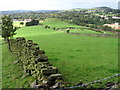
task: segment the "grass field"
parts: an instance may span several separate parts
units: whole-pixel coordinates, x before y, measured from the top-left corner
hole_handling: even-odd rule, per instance
[[[11,53],[8,49],[7,44],[3,44],[2,47],[2,64],[3,62],[2,67],[2,74],[1,72],[2,76],[2,88],[19,88],[23,87],[26,88],[30,87],[30,84],[36,79],[32,78],[34,77],[28,76],[23,77],[24,75],[22,67],[18,64],[14,64],[12,63],[18,59],[13,53]]]
[[[51,63],[59,69],[60,73],[62,73],[64,77],[66,83],[69,85],[77,84],[80,80],[84,83],[87,83],[96,80],[104,78],[109,76],[116,75],[114,74],[118,73],[118,38],[106,37],[88,37],[90,36],[84,37],[82,36],[72,35],[65,33],[57,31],[55,31],[52,29],[45,29],[44,26],[32,26],[30,27],[23,27],[18,30],[17,31],[17,35],[14,36],[17,37],[25,37],[26,39],[30,39],[39,44],[40,48],[45,51],[49,59],[50,64]],[[60,22],[56,20],[56,22],[55,23],[53,19],[48,19],[42,24],[47,25],[48,25],[51,27],[55,27],[59,28],[64,27],[81,27],[76,25],[75,25],[60,21]],[[118,81],[118,78],[114,78],[112,79],[111,79],[104,81],[104,83],[110,81]],[[5,59],[6,56],[4,54],[7,53],[6,48],[3,53],[3,59]],[[9,60],[14,60],[11,58],[15,58],[10,54],[9,55],[11,59]],[[2,66],[6,69],[5,70],[9,68],[6,66]],[[5,79],[6,80],[6,75],[4,75],[3,80]],[[20,68],[16,66],[12,68],[18,68],[18,69]],[[2,82],[5,84],[7,81]],[[7,63],[7,61],[2,62],[5,63]],[[20,79],[21,81],[21,78],[17,79],[19,80]],[[12,62],[14,61],[10,61],[8,62]],[[10,75],[10,73],[7,73],[8,74]],[[4,48],[6,47],[4,46],[3,46]],[[13,72],[17,72],[17,70],[16,71]],[[15,74],[17,75],[19,73]]]
[[[70,32],[83,34],[93,34],[106,35],[106,34],[113,35],[119,35],[116,33],[105,31],[98,32],[90,30],[86,28],[86,29],[81,30],[83,29],[75,29],[70,31]]]
[[[17,22],[13,22],[13,25],[17,27],[24,27],[26,22],[27,21],[15,21]],[[23,22],[24,24],[23,25],[19,23]]]
[[[65,77],[64,77],[67,82],[71,84],[74,84],[78,82],[81,80],[84,82],[88,82],[102,78],[116,74],[118,71],[118,66],[117,68],[118,60],[118,55],[117,48],[118,50],[117,44],[118,46],[117,38],[113,38],[97,37],[84,37],[73,35],[66,34],[62,32],[56,31],[54,31],[50,29],[45,29],[44,27],[40,26],[34,26],[30,27],[26,27],[19,29],[16,36],[23,36],[27,38],[27,39],[31,39],[35,41],[34,42],[38,43],[42,49],[46,50],[46,53],[49,58],[49,61],[54,65],[58,67],[60,71]],[[55,23],[53,24],[53,23],[49,21],[51,26],[52,25],[56,26],[55,25]],[[67,24],[66,27],[69,27],[69,24]],[[49,25],[48,21],[47,20],[47,25]],[[57,24],[56,27],[59,27]],[[65,25],[66,21],[65,23],[62,25]]]
[[[42,22],[42,24],[47,25],[48,25],[53,28],[56,27],[54,28],[58,28],[71,27],[80,27],[80,26],[73,24],[72,24],[65,22],[61,21],[58,19],[53,18],[49,18],[44,21],[46,22]],[[81,27],[82,27],[82,26],[81,25]]]
[[[104,31],[98,32],[90,30],[88,27],[81,26],[73,24],[72,24],[65,22],[61,21],[58,19],[52,18],[48,18],[50,19],[46,19],[44,23],[43,21],[42,24],[50,26],[52,28],[60,28],[71,27],[75,27],[75,29],[71,29],[70,32],[84,34],[105,34],[114,35],[118,35],[116,33],[108,32],[109,31]],[[69,29],[63,29],[63,31],[67,31]]]

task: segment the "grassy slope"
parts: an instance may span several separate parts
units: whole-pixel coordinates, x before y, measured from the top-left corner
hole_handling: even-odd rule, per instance
[[[27,76],[23,78],[21,77],[24,75],[23,72],[22,67],[17,64],[14,64],[12,63],[18,59],[17,56],[16,58],[14,54],[9,51],[8,52],[7,44],[3,44],[2,47],[2,74],[1,72],[2,76],[2,88],[20,88],[22,87],[27,88],[31,86],[29,86],[34,80],[34,78],[29,76]]]
[[[65,22],[61,21],[58,19],[53,18],[49,18],[44,21],[46,22],[42,22],[43,24],[48,25],[53,28],[53,27],[57,28],[70,27],[80,27],[80,26],[73,24],[72,24]],[[82,26],[81,25],[81,27],[82,27]]]
[[[92,37],[84,37],[73,35],[66,34],[61,32],[50,30],[52,29],[46,29],[42,26],[34,26],[32,27],[23,27],[18,30],[17,33],[16,37],[19,36],[19,37],[23,36],[27,38],[28,39],[32,39],[32,40],[40,45],[41,49],[45,50],[50,62],[55,66],[59,68],[60,72],[64,75],[65,81],[70,84],[74,84],[80,81],[81,80],[84,82],[88,82],[102,78],[112,75],[116,74],[117,72],[117,63],[118,65],[117,58],[117,53],[118,55],[117,48],[117,38]],[[3,49],[2,47],[3,53],[3,79],[3,87],[12,87],[10,88],[19,87],[29,87],[28,84],[29,84],[35,80],[31,77],[21,78],[22,74],[23,76],[23,72],[22,70],[18,65],[14,65],[12,62],[16,60],[16,58],[13,54],[8,51],[5,44],[3,44]],[[73,27],[71,26],[79,27],[76,25],[74,25],[63,22],[58,23],[59,21],[55,23],[53,19],[47,19],[49,20],[48,22],[44,22],[45,25],[49,25],[54,27],[57,26],[58,28],[63,27]],[[117,81],[117,77],[109,80],[110,81]],[[49,24],[52,23],[51,25]]]
[[[51,27],[51,28],[55,28],[53,27],[58,28],[70,27],[81,28],[79,29],[73,29],[69,31],[71,32],[83,34],[101,34],[105,33],[103,34],[117,35],[115,33],[104,31],[102,31],[103,33],[99,32],[97,32],[90,30],[86,27],[73,24],[72,24],[65,22],[61,21],[58,19],[52,18],[48,18],[50,19],[46,19],[45,22],[42,23],[45,25],[47,25]],[[67,29],[64,29],[64,31],[67,31]],[[83,31],[82,29],[83,27]]]
[[[117,53],[118,47],[117,48],[118,43],[118,39],[117,38],[93,37],[84,37],[73,35],[66,34],[58,31],[54,31],[50,29],[45,29],[44,27],[40,26],[34,26],[30,27],[25,27],[21,28],[16,32],[19,33],[15,36],[22,36],[32,40],[40,45],[41,49],[45,50],[50,62],[55,66],[59,68],[60,72],[64,75],[65,81],[69,83],[70,84],[74,84],[78,82],[81,80],[84,82],[88,82],[106,77],[116,74],[118,70],[118,51]],[[46,23],[44,22],[45,25],[51,25],[49,26],[55,25],[52,27],[70,27],[71,25],[65,23],[60,26],[60,23],[54,23],[54,24],[50,21]],[[118,80],[116,79],[118,78],[114,79],[112,80]]]

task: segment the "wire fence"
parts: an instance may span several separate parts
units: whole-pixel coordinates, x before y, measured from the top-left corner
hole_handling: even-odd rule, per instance
[[[112,76],[102,79],[98,80],[88,83],[83,84],[81,85],[68,87],[65,89],[70,89],[75,88],[88,86],[88,85],[100,82],[104,80],[105,80],[115,77],[119,77],[120,75],[120,74],[114,74],[116,75]]]

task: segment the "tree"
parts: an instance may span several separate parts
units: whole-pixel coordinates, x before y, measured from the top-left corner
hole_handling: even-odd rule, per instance
[[[69,31],[71,30],[67,30],[67,33],[71,32]]]
[[[50,26],[46,25],[45,28],[48,28]]]
[[[2,26],[1,24],[2,32],[2,36],[4,39],[5,40],[8,42],[8,46],[10,50],[10,47],[9,38],[11,38],[14,34],[15,36],[15,32],[17,28],[18,27],[13,27],[13,22],[11,18],[9,18],[11,17],[6,15],[2,17]]]
[[[57,29],[55,28],[54,26],[53,30]]]
[[[21,25],[25,24],[23,23],[25,22],[20,22]]]

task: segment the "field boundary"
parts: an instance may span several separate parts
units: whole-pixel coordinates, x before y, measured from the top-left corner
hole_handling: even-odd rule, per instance
[[[120,37],[120,34],[119,33],[115,33],[118,35],[105,34],[85,34],[87,33],[83,34],[85,33],[79,33],[71,32],[70,33],[71,29],[76,29],[75,27],[69,27],[59,28],[55,28],[54,26],[53,30],[62,32],[74,35],[87,36],[100,37]],[[46,30],[47,28],[50,29],[51,27],[47,25],[45,25]],[[91,28],[87,28],[88,29],[89,29],[92,31],[98,32],[97,31],[93,30],[91,30]],[[86,28],[78,28],[77,29],[83,29],[82,30]],[[66,29],[66,31],[62,30],[65,29]],[[103,31],[105,30],[100,30]],[[97,30],[99,30],[98,28]]]
[[[100,37],[120,37],[120,35],[112,35],[106,34],[107,35],[103,34],[105,35],[100,34],[102,35],[92,34],[86,34],[74,33],[68,33],[70,34],[83,36],[87,36]]]
[[[70,32],[69,30],[69,33],[62,30],[56,30],[59,31],[73,35],[88,36],[99,37],[120,37],[119,33],[118,35],[114,35],[104,34],[88,34],[78,33]]]
[[[82,87],[85,87],[91,84],[94,84],[105,80],[115,77],[119,77],[120,75],[120,74],[115,74],[115,75],[102,79],[94,81],[89,83],[84,83],[86,84],[79,85],[68,87],[65,89],[70,89]],[[115,85],[114,83],[112,86]]]
[[[23,37],[18,37],[15,39],[10,39],[10,51],[12,51],[16,56],[17,54],[17,56],[19,60],[14,62],[14,63],[18,63],[22,65],[23,69],[25,74],[30,74],[28,75],[32,76],[36,78],[36,81],[33,82],[33,84],[31,84],[31,88],[50,88],[51,86],[51,89],[57,88],[61,88],[63,84],[63,76],[59,73],[58,69],[51,64],[49,62],[44,50],[40,50],[39,46],[37,46],[39,45],[35,43],[34,44],[32,40],[25,40],[25,38]]]

